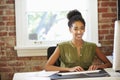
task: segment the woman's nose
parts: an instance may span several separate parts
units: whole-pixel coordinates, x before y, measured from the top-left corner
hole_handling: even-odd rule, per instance
[[[80,33],[82,31],[78,30],[77,33]]]

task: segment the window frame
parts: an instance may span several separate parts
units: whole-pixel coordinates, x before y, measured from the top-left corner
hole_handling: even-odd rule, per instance
[[[43,45],[42,46],[43,42],[37,42],[37,45],[29,45],[25,43],[25,37],[27,37],[27,33],[26,35],[25,32],[26,27],[23,27],[26,25],[25,20],[26,19],[22,17],[25,16],[25,11],[24,9],[26,2],[25,0],[15,0],[15,8],[16,24],[16,44],[15,48],[17,51],[17,53],[19,57],[28,56],[46,56],[47,54],[47,48],[50,46],[56,46],[54,45],[48,44],[52,42],[46,43],[49,45]],[[96,43],[99,46],[101,46],[99,42],[98,44],[98,11],[97,0],[93,0],[92,3],[90,0],[86,0],[89,1],[90,4],[88,4],[89,8],[88,6],[88,11],[90,15],[88,19],[89,21],[89,26],[92,26],[90,27],[89,27],[89,31],[90,31],[93,33],[89,34],[89,37],[93,37],[90,39],[92,39],[91,41]]]

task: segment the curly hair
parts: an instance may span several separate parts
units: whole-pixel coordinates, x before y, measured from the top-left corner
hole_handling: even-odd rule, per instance
[[[84,25],[85,27],[85,22],[82,16],[82,15],[78,10],[74,9],[74,10],[69,11],[67,15],[67,19],[70,20],[68,22],[68,26],[71,27],[72,27],[72,23],[74,23],[76,21],[81,21]]]

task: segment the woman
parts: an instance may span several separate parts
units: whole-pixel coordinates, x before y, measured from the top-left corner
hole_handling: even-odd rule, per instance
[[[82,38],[83,35],[85,31],[85,22],[81,14],[78,10],[74,10],[70,11],[67,15],[68,20],[69,20],[68,22],[69,30],[73,36],[72,40],[60,43],[58,45],[56,49],[52,55],[49,59],[45,66],[45,70],[51,71],[49,70],[56,71],[78,71],[91,70],[95,70],[100,68],[104,68],[111,67],[112,64],[110,62],[106,57],[99,49],[96,45],[96,44],[89,42],[84,41]],[[92,65],[92,63],[94,59],[95,55],[96,56],[105,64],[97,65]],[[56,61],[59,57],[60,58],[61,64],[61,66],[60,67],[52,65],[56,62]]]

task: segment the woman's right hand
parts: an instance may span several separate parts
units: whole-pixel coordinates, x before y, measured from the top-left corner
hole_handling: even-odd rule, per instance
[[[73,72],[75,71],[78,72],[83,71],[85,70],[81,67],[79,66],[75,66],[77,67],[69,68],[69,71]]]

